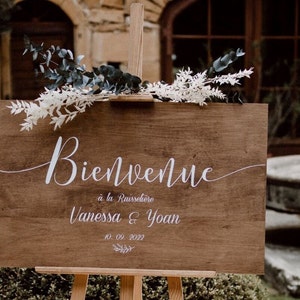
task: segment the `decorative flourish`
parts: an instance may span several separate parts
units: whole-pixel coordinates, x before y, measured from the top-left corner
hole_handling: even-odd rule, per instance
[[[114,251],[119,252],[123,254],[125,254],[130,252],[136,247],[125,245],[117,244],[113,244],[113,247]]]
[[[25,47],[24,53],[32,53],[33,61],[40,57],[44,60],[39,64],[39,73],[52,82],[45,88],[45,92],[40,94],[39,98],[32,102],[20,101],[11,102],[10,109],[13,115],[25,113],[26,117],[21,125],[21,130],[32,130],[34,125],[37,125],[39,119],[50,117],[50,124],[54,125],[54,130],[75,118],[78,114],[83,112],[96,101],[108,101],[110,95],[123,94],[149,95],[161,101],[197,103],[201,106],[205,105],[207,101],[221,101],[228,102],[228,96],[219,88],[224,85],[234,86],[239,85],[242,78],[249,78],[253,72],[253,68],[241,70],[236,73],[219,74],[245,53],[240,49],[228,53],[214,61],[207,70],[194,74],[190,69],[178,71],[172,85],[160,81],[155,83],[146,82],[142,83],[139,77],[121,71],[112,66],[106,65],[95,68],[90,72],[86,71],[85,66],[79,63],[84,56],[80,54],[75,60],[71,50],[53,46],[46,50],[43,49],[43,45],[34,45],[26,35],[24,39]],[[244,103],[236,93],[230,100]],[[53,57],[61,61],[60,63],[54,62]]]

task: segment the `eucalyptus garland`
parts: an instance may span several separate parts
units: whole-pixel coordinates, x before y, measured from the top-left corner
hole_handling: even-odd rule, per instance
[[[102,65],[98,67],[93,67],[93,71],[87,71],[85,64],[80,64],[85,55],[80,55],[75,58],[71,50],[62,48],[53,45],[44,51],[43,43],[39,45],[35,44],[25,35],[24,38],[25,49],[23,55],[30,52],[34,61],[41,59],[39,63],[39,70],[35,70],[37,75],[41,72],[45,78],[50,80],[52,82],[45,87],[50,90],[61,89],[63,86],[68,85],[80,90],[87,90],[91,94],[98,94],[105,90],[115,94],[124,93],[136,93],[139,89],[139,85],[141,84],[141,80],[139,77],[123,72],[111,65]]]

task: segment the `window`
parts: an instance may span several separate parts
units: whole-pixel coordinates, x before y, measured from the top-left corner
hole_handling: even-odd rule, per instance
[[[300,80],[298,76],[300,49],[300,33],[299,6],[300,0],[229,0],[225,1],[215,0],[172,0],[167,6],[161,19],[162,33],[162,79],[168,82],[172,81],[177,70],[189,66],[193,71],[204,70],[212,61],[231,49],[241,48],[246,52],[245,56],[234,65],[235,70],[246,68],[254,66],[254,73],[250,80],[245,80],[241,90],[247,102],[270,102],[270,116],[275,118],[272,127],[278,136],[300,136],[300,118],[298,113],[300,104],[299,96]],[[279,117],[275,117],[274,110],[281,105],[284,113]]]

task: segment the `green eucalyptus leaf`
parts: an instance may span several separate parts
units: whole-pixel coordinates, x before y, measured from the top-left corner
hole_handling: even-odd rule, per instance
[[[62,62],[62,70],[68,70],[69,65],[68,67],[68,61],[65,59],[63,59]]]
[[[67,52],[68,55],[71,60],[75,59],[74,58],[73,53],[72,51],[68,49]]]
[[[48,50],[46,52],[46,65],[49,66],[52,56],[51,52],[52,51]]]
[[[79,64],[84,57],[84,55],[80,55],[76,57],[76,64]]]
[[[88,87],[93,91],[106,90],[118,93],[125,91],[130,92],[139,90],[139,86],[141,82],[139,78],[128,73],[124,73],[120,70],[110,65],[104,65],[97,67],[93,67],[92,72],[86,71],[85,65],[80,65],[81,60],[84,58],[84,55],[78,55],[74,61],[74,56],[71,50],[52,45],[45,51],[43,49],[43,43],[39,45],[32,43],[28,37],[24,36],[25,49],[23,54],[25,54],[29,51],[32,52],[33,60],[37,59],[39,54],[41,56],[43,61],[39,64],[39,68],[44,76],[54,82],[50,86],[53,88],[57,88],[62,86],[66,83],[80,89]],[[56,62],[58,59],[59,63]]]
[[[92,80],[92,79],[84,74],[82,77],[82,82],[84,86],[88,86],[89,84]]]
[[[79,65],[75,67],[75,66],[74,64],[74,68],[78,71],[82,73],[85,72],[85,66],[83,65],[84,66]]]
[[[64,58],[67,54],[67,50],[65,49],[61,49],[58,51],[58,55],[60,58]]]
[[[45,75],[44,76],[49,79],[52,80],[56,80],[59,75],[57,74],[56,70],[48,69],[49,70],[45,71]]]
[[[38,52],[33,52],[33,60],[36,60],[38,56]]]
[[[245,53],[242,49],[238,48],[236,51],[236,55],[237,57],[241,57],[241,56],[245,55]]]
[[[241,49],[237,49],[237,51],[230,51],[223,56],[224,57],[219,57],[218,59],[213,62],[212,66],[214,71],[216,72],[220,72],[227,68],[230,64],[237,60],[237,58],[244,55],[245,54]]]

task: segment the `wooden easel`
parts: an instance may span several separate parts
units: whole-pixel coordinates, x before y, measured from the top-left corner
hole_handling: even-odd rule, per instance
[[[181,277],[215,277],[216,271],[188,271],[166,270],[161,270],[117,269],[93,268],[69,267],[48,267],[38,266],[34,269],[39,273],[54,274],[68,274],[75,275],[74,281],[72,289],[71,300],[84,300],[85,298],[89,275],[105,275],[120,276],[121,281],[120,296],[120,300],[142,300],[142,276],[160,276],[167,277],[168,282],[169,300],[183,300],[182,284]],[[142,78],[143,34],[144,8],[142,4],[136,3],[132,3],[130,11],[131,19],[129,41],[128,72]],[[154,101],[151,96],[135,95],[117,96],[111,97],[111,101],[146,102]]]
[[[36,267],[35,270],[40,273],[53,274],[68,274],[75,275],[71,296],[71,300],[84,300],[85,298],[88,279],[89,275],[105,275],[120,276],[121,281],[120,292],[120,300],[142,300],[142,276],[158,276],[167,277],[168,284],[169,298],[171,300],[183,300],[181,277],[205,277],[207,278],[216,276],[216,272],[212,271],[187,271],[165,270],[158,270],[118,269],[93,268],[53,267]]]

